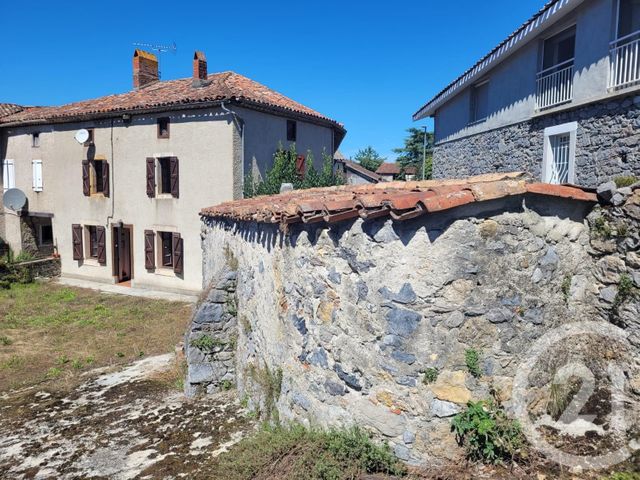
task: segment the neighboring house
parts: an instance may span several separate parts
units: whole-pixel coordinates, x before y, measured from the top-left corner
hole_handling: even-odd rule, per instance
[[[334,163],[337,171],[342,173],[346,184],[350,185],[354,185],[372,183],[377,183],[385,181],[381,176],[363,167],[358,163],[347,159],[334,156]]]
[[[496,171],[526,170],[546,183],[575,183],[592,186],[618,175],[640,173],[640,95],[640,0],[553,0],[487,55],[433,98],[414,115],[414,121],[433,116],[435,120],[434,176],[438,178],[463,176]]]
[[[266,87],[234,72],[208,74],[205,56],[197,51],[193,58],[193,78],[159,81],[157,58],[149,53],[136,49],[133,59],[134,89],[130,92],[54,107],[15,108],[13,112],[0,117],[0,158],[3,164],[3,186],[20,188],[28,196],[28,207],[21,217],[5,208],[0,233],[16,253],[26,248],[47,249],[55,247],[61,256],[62,275],[106,282],[130,282],[134,286],[173,291],[198,291],[202,285],[202,263],[198,211],[204,206],[242,197],[244,176],[252,171],[254,178],[264,175],[279,144],[287,147],[294,142],[299,151],[314,153],[320,167],[323,152],[334,154],[346,131],[340,124]],[[88,138],[81,145],[77,140],[80,129],[87,130]]]
[[[384,162],[378,168],[375,173],[382,177],[386,181],[392,181],[398,177],[401,173],[400,165],[396,163],[392,163]]]

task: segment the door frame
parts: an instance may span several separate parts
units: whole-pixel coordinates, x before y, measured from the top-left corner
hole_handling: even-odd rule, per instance
[[[112,225],[112,240],[113,268],[112,273],[116,283],[120,283],[133,280],[134,276],[134,247],[133,249],[134,238],[133,225],[129,224],[123,224],[119,226]],[[120,254],[119,249],[121,238],[117,238],[121,234],[121,230],[129,230],[129,278],[125,279],[121,278],[120,259]],[[115,248],[117,244],[119,248]]]

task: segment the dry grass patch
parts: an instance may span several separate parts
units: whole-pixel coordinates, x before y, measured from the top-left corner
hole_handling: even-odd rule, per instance
[[[59,384],[72,383],[82,371],[92,368],[122,364],[146,356],[170,352],[181,341],[191,315],[192,306],[184,303],[108,294],[91,290],[68,287],[52,283],[34,283],[25,285],[13,284],[9,290],[0,290],[0,391],[52,380]]]

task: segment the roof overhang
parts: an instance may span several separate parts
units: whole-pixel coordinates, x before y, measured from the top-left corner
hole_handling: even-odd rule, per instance
[[[537,13],[517,30],[469,69],[419,109],[413,116],[414,122],[434,115],[438,108],[448,101],[470,84],[479,79],[489,71],[536,37],[545,29],[557,22],[585,0],[551,0]]]

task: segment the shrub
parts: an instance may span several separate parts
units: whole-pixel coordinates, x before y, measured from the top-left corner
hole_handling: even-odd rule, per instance
[[[251,173],[245,177],[244,188],[244,197],[249,198],[259,195],[270,195],[279,193],[282,183],[291,183],[295,189],[306,189],[316,187],[323,187],[344,184],[342,176],[334,172],[332,157],[324,152],[323,157],[323,164],[321,172],[317,171],[313,164],[313,155],[309,151],[306,157],[304,174],[298,173],[296,166],[298,155],[294,144],[287,150],[280,146],[274,155],[274,161],[272,167],[266,171],[265,179],[257,182]]]
[[[261,478],[306,479],[326,479],[335,480],[360,478],[365,474],[383,474],[403,476],[407,473],[405,467],[397,461],[388,446],[379,446],[372,441],[368,434],[357,428],[324,431],[317,429],[307,429],[299,425],[293,425],[288,427],[266,426],[256,434],[241,441],[228,452],[221,455],[214,464],[210,473],[212,478],[224,478],[230,480]]]
[[[479,364],[480,356],[478,352],[474,349],[467,349],[465,352],[465,363],[469,372],[470,372],[472,376],[476,378],[480,378],[482,374],[481,369]]]
[[[190,345],[204,352],[208,352],[212,351],[215,347],[222,347],[226,346],[226,343],[219,340],[210,336],[211,335],[204,334],[195,339],[190,342]]]
[[[452,429],[455,433],[458,443],[465,448],[467,457],[472,460],[487,463],[501,463],[507,461],[512,461],[523,445],[523,437],[521,428],[518,422],[509,418],[501,407],[491,400],[485,401],[469,402],[465,411],[458,414],[452,419]]]
[[[593,226],[593,232],[595,236],[602,238],[607,239],[611,238],[612,234],[612,229],[608,222],[602,215],[594,219]]]
[[[640,473],[636,472],[615,472],[617,473],[613,473],[602,480],[640,480]]]
[[[0,336],[0,345],[7,346],[11,345],[13,342],[13,340],[7,336],[3,335],[4,336]]]

